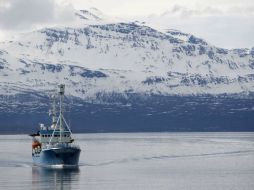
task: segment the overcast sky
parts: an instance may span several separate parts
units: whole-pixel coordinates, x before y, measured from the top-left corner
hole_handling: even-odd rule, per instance
[[[39,29],[46,26],[65,25],[72,22],[74,18],[74,9],[85,9],[91,7],[95,7],[110,16],[133,20],[141,20],[160,28],[177,29],[187,33],[191,33],[199,37],[203,38],[210,43],[220,47],[229,48],[241,48],[245,47],[249,48],[254,46],[254,0],[0,0],[0,39],[1,41],[16,33]]]

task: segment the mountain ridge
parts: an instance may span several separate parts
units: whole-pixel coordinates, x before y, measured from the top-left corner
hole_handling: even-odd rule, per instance
[[[203,83],[216,82],[224,80],[229,84],[235,81],[245,80],[251,83],[253,79],[253,67],[254,63],[252,50],[229,50],[209,46],[205,41],[190,34],[186,41],[174,37],[176,34],[167,35],[149,27],[138,25],[134,23],[118,23],[114,24],[89,25],[87,27],[75,29],[71,28],[59,29],[54,28],[44,29],[32,33],[41,36],[45,39],[39,39],[37,44],[31,44],[35,41],[12,41],[7,43],[7,48],[2,51],[1,56],[7,55],[8,49],[12,49],[12,53],[19,57],[16,62],[24,63],[26,68],[36,63],[41,64],[45,63],[59,65],[68,65],[77,66],[101,72],[100,70],[120,70],[123,72],[130,71],[135,72],[133,68],[144,76],[142,81],[138,82],[142,84],[151,84],[148,80],[160,83],[172,81],[173,74],[175,79],[182,75],[186,75],[177,83],[170,84],[167,86],[176,86],[186,81],[186,89],[191,83],[193,89]],[[164,42],[170,51],[166,52],[162,47],[158,47]],[[30,58],[31,54],[24,54],[31,51],[37,56]],[[240,93],[246,90],[243,86],[238,87]],[[7,60],[2,58],[1,67],[6,64]],[[253,85],[248,87],[246,91],[253,91]],[[113,44],[102,42],[112,40]],[[88,61],[80,64],[80,59]],[[34,38],[29,35],[29,40]],[[199,93],[194,91],[189,94]],[[12,46],[18,46],[17,50]],[[125,63],[121,58],[126,59]],[[209,90],[209,87],[202,91]],[[149,72],[154,74],[149,76]],[[158,67],[164,67],[162,70]],[[165,66],[168,72],[164,70]],[[12,67],[16,68],[13,63]],[[138,55],[135,51],[139,51]],[[197,64],[193,63],[197,60]],[[70,77],[73,74],[69,73]],[[29,63],[27,66],[25,62]],[[21,67],[20,69],[26,70]],[[224,55],[228,58],[223,57]]]
[[[126,121],[125,127],[120,127],[119,131],[155,131],[157,126],[158,131],[171,131],[177,130],[177,126],[183,131],[199,130],[203,131],[230,130],[231,125],[233,130],[241,130],[241,125],[245,125],[242,130],[253,130],[252,124],[253,108],[252,102],[254,90],[254,48],[236,49],[230,50],[214,46],[204,40],[193,35],[174,30],[159,30],[138,22],[111,22],[102,12],[99,16],[93,13],[100,11],[94,9],[92,13],[84,10],[77,16],[81,24],[77,27],[68,26],[46,28],[23,34],[11,40],[0,42],[0,110],[2,121],[2,126],[16,126],[24,122],[30,127],[45,119],[48,105],[48,94],[52,93],[59,83],[64,83],[66,87],[66,96],[70,99],[71,109],[76,114],[70,116],[77,119],[76,124],[82,132],[82,120],[91,125],[96,124],[96,129],[85,128],[85,131],[117,131],[117,126]],[[12,116],[19,119],[10,122],[8,118]],[[137,121],[137,123],[127,122],[125,118]],[[89,122],[84,116],[92,118]],[[219,114],[213,112],[220,109]],[[101,127],[104,122],[106,128]],[[30,116],[34,118],[29,121]]]

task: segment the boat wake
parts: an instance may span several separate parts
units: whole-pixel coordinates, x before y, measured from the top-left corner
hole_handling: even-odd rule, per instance
[[[7,160],[9,161],[5,160],[0,160],[0,167],[17,167],[28,168],[33,166],[32,162],[25,162],[13,161]]]
[[[246,150],[242,151],[236,151],[222,152],[208,153],[198,154],[180,155],[167,155],[149,156],[140,157],[126,158],[113,160],[105,161],[107,162],[93,163],[82,163],[78,166],[104,166],[114,164],[128,163],[133,162],[137,162],[149,160],[159,160],[170,159],[181,158],[185,159],[186,158],[205,157],[224,156],[239,155],[243,155],[247,154],[254,153],[254,150]]]

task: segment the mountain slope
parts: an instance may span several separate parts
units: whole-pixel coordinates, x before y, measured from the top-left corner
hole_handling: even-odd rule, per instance
[[[103,91],[109,92],[118,91],[122,93],[126,91],[133,91],[138,93],[173,94],[211,94],[230,93],[253,92],[254,66],[253,50],[228,50],[211,46],[201,39],[197,38],[192,35],[186,35],[186,39],[182,38],[183,33],[179,33],[170,31],[163,33],[149,27],[135,24],[136,23],[119,23],[115,24],[92,25],[82,28],[55,28],[45,29],[22,35],[18,41],[3,42],[0,46],[2,50],[1,57],[1,73],[2,78],[1,83],[8,82],[9,79],[14,77],[24,84],[36,89],[40,89],[40,86],[48,86],[48,83],[56,83],[60,79],[69,86],[73,86],[74,83],[80,82],[76,89],[71,89],[70,93],[78,89],[94,92]],[[105,77],[87,77],[79,72],[83,69],[101,73]],[[92,89],[86,86],[82,87],[85,83],[93,86]],[[36,74],[37,81],[32,82]],[[83,94],[76,94],[76,96],[83,97]],[[4,77],[6,75],[11,77]]]
[[[2,104],[2,113],[16,112],[17,107],[26,112],[31,108],[38,107],[33,111],[44,110],[48,107],[44,104],[36,106],[36,102],[41,101],[39,94],[45,97],[60,83],[66,84],[67,96],[75,99],[83,105],[82,110],[86,107],[82,102],[87,102],[108,105],[129,105],[134,106],[135,97],[143,97],[145,101],[147,97],[159,96],[166,97],[197,97],[196,101],[203,97],[218,96],[225,96],[247,97],[245,103],[236,109],[245,109],[246,105],[254,90],[254,48],[229,50],[216,47],[197,37],[174,30],[160,31],[145,25],[131,22],[121,22],[109,23],[104,15],[94,8],[93,12],[86,10],[82,10],[75,13],[78,19],[85,23],[78,27],[69,27],[47,28],[17,36],[13,40],[0,43],[0,93]],[[145,111],[149,106],[149,102],[142,104]],[[232,99],[232,105],[237,105],[238,100]],[[8,105],[13,105],[13,108],[7,109]],[[252,107],[246,108],[252,113]],[[129,106],[124,107],[129,111]],[[8,104],[4,104],[7,100]]]

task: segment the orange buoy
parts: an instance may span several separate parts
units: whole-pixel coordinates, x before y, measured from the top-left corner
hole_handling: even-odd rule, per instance
[[[32,144],[32,148],[34,149],[34,148],[42,146],[40,145],[42,144],[37,141],[34,141]]]

